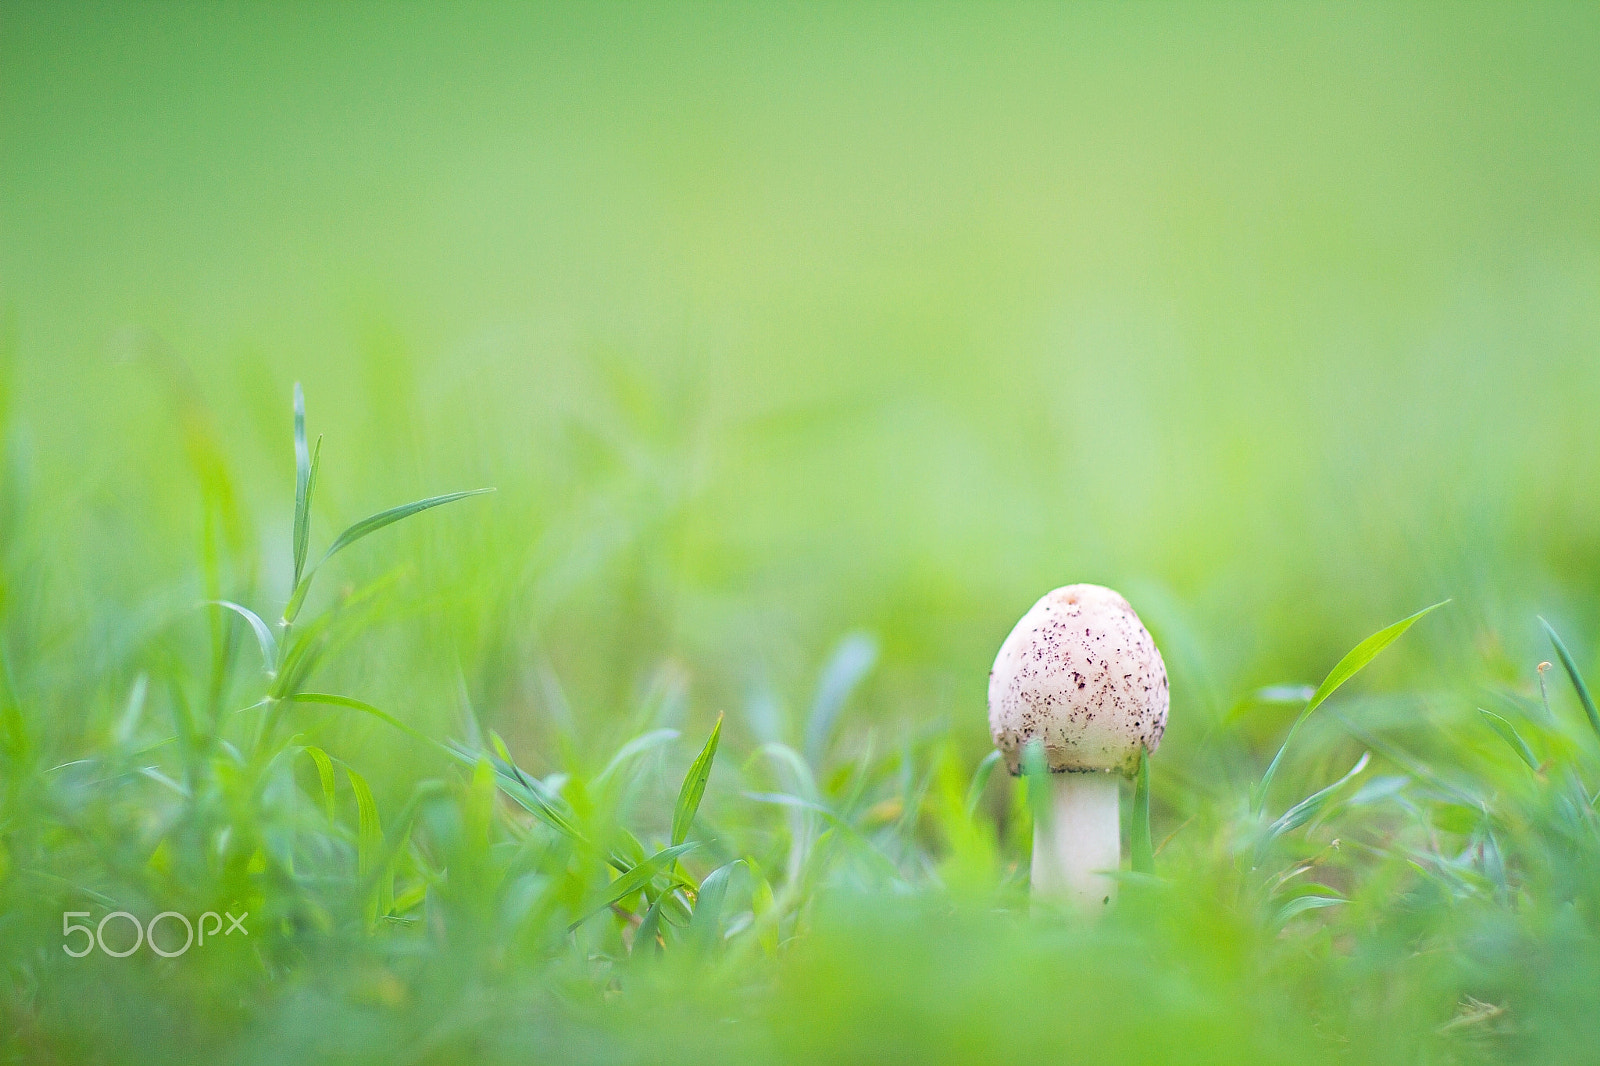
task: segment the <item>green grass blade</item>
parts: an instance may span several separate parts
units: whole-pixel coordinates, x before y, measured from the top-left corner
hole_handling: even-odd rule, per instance
[[[1274,919],[1274,924],[1280,928],[1297,915],[1316,909],[1320,909],[1344,904],[1349,901],[1342,898],[1317,895],[1302,895],[1289,901],[1280,908]]]
[[[141,672],[135,677],[123,712],[113,733],[114,741],[120,746],[128,744],[132,739],[143,714],[148,688],[148,674]]]
[[[300,611],[309,592],[313,576],[316,568],[311,566],[295,584],[293,590],[284,610],[283,619],[284,623],[292,623]]]
[[[1252,811],[1259,813],[1265,802],[1268,791],[1291,740],[1302,723],[1341,686],[1359,672],[1420,619],[1450,602],[1446,600],[1427,607],[1373,634],[1358,644],[1338,662],[1315,691],[1304,709],[1293,724],[1262,778],[1252,791]]]
[[[294,521],[294,559],[293,586],[298,587],[304,574],[309,545],[311,508],[320,464],[321,436],[319,436],[312,452],[309,465],[302,480],[297,477],[296,511]]]
[[[493,492],[492,487],[474,490],[455,492],[415,501],[380,512],[353,524],[342,532],[323,556],[321,561],[325,562],[344,549],[376,531],[426,510],[469,497]]]
[[[4,633],[0,631],[0,750],[18,762],[31,750],[30,733],[23,715],[22,703],[18,693],[12,668],[12,657]]]
[[[293,622],[302,608],[310,590],[314,576],[318,569],[340,551],[373,532],[425,510],[468,497],[494,492],[493,487],[447,494],[416,501],[375,514],[352,525],[344,530],[317,563],[306,568],[295,584],[285,608],[283,617],[285,622]]]
[[[1274,836],[1293,830],[1311,820],[1338,789],[1363,771],[1370,762],[1370,752],[1364,752],[1355,765],[1341,778],[1298,803],[1273,823],[1271,829]]]
[[[721,916],[732,874],[739,867],[744,865],[743,860],[735,860],[718,868],[707,875],[698,890],[689,928],[690,936],[697,949],[702,952],[708,952],[721,938]]]
[[[1530,769],[1537,771],[1539,767],[1539,762],[1525,741],[1511,723],[1502,716],[1482,708],[1477,708],[1485,721],[1513,751],[1517,753]]]
[[[1298,803],[1273,822],[1257,849],[1256,862],[1260,862],[1271,843],[1284,834],[1302,826],[1314,818],[1340,788],[1362,772],[1370,762],[1370,752],[1364,752],[1355,765],[1341,778]]]
[[[334,766],[329,756],[320,747],[308,746],[302,750],[312,759],[318,771],[326,813],[330,826],[336,821],[336,782]]]
[[[681,735],[677,729],[663,728],[650,731],[635,737],[623,745],[594,779],[593,784],[597,787],[601,786],[633,760],[656,748],[677,739]]]
[[[659,938],[661,924],[663,900],[668,893],[663,893],[652,902],[634,935],[630,955],[637,955],[643,950],[652,956],[660,953],[661,945]]]
[[[775,741],[769,741],[759,746],[748,761],[747,767],[759,758],[764,758],[772,762],[788,768],[796,790],[808,798],[814,798],[819,795],[815,777],[806,761],[797,751],[785,744]]]
[[[492,747],[495,753],[508,765],[515,767],[515,762],[504,740],[496,730],[490,729],[489,734]]]
[[[975,770],[966,793],[965,802],[965,810],[970,819],[975,812],[994,769],[1001,759],[999,750],[993,750],[983,759]]]
[[[253,611],[235,602],[224,600],[207,601],[210,606],[220,607],[233,612],[245,620],[249,625],[255,636],[263,658],[265,671],[269,677],[274,676],[278,663],[278,649],[276,640],[270,627]]]
[[[609,883],[600,902],[569,926],[569,930],[574,930],[593,917],[621,900],[645,887],[658,875],[671,865],[682,854],[699,845],[691,842],[671,846],[663,849]]]
[[[341,763],[354,793],[358,811],[358,874],[364,880],[371,876],[383,842],[383,833],[377,807],[369,786],[365,778],[346,763]]]
[[[1034,737],[1024,745],[1019,760],[1019,768],[1026,785],[1027,802],[1036,824],[1048,819],[1050,811],[1050,773],[1042,741]]]
[[[876,641],[866,634],[858,633],[845,637],[833,652],[823,670],[816,695],[806,723],[803,751],[811,766],[821,766],[840,714],[850,696],[871,671],[877,660],[878,648]]]
[[[185,766],[186,784],[192,784],[197,772],[197,766],[200,759],[199,742],[189,702],[179,681],[175,678],[168,678],[168,686],[170,711],[181,756]]]
[[[286,697],[286,701],[304,703],[314,703],[340,707],[355,710],[377,719],[415,738],[436,746],[437,742],[425,734],[388,713],[364,701],[350,697],[336,694],[312,692],[299,692]]]
[[[1577,694],[1590,723],[1596,734],[1600,736],[1600,712],[1567,646],[1548,621],[1541,617],[1540,621],[1547,633]]]
[[[542,784],[522,773],[514,764],[502,759],[495,759],[496,781],[499,790],[552,829],[574,841],[586,842],[586,836],[563,807],[559,798],[548,791]],[[468,766],[476,766],[481,754],[454,741],[444,746],[451,755]]]
[[[299,684],[311,674],[328,644],[329,634],[337,616],[332,612],[327,612],[299,629],[281,653],[280,666],[269,692],[272,697],[282,699],[293,695]]]
[[[1422,618],[1451,601],[1446,600],[1427,607],[1381,630],[1364,640],[1348,653],[1330,672],[1314,693],[1301,717],[1312,712],[1336,690],[1371,662],[1379,654]]]
[[[681,786],[674,811],[672,827],[672,845],[680,845],[686,839],[702,799],[718,747],[723,717],[720,713],[705,745],[689,769]]]
[[[309,538],[309,517],[315,464],[307,444],[304,394],[300,383],[296,381],[293,391],[293,428],[296,471],[295,507],[293,529],[293,584],[298,585],[303,574]],[[320,438],[317,446],[320,452]]]
[[[1150,827],[1149,806],[1149,755],[1147,750],[1141,749],[1135,781],[1130,837],[1131,868],[1135,873],[1154,874],[1153,850]]]

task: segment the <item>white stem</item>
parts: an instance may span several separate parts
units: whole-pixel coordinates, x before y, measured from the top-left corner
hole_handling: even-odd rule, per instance
[[[1120,868],[1119,774],[1106,772],[1068,772],[1048,774],[1051,790],[1048,818],[1035,823],[1032,869],[1032,885],[1035,896],[1065,899],[1086,912],[1097,912],[1109,906],[1116,898],[1116,880],[1109,875]]]

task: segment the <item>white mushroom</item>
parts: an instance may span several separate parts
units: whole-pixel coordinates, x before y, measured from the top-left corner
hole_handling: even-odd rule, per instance
[[[1036,819],[1032,867],[1032,885],[1037,895],[1063,895],[1088,908],[1101,908],[1114,900],[1116,883],[1111,875],[1120,865],[1119,778],[1136,770],[1141,749],[1155,751],[1164,733],[1169,705],[1168,681],[1162,657],[1136,613],[1121,595],[1100,585],[1078,584],[1056,589],[1039,600],[1017,624],[1001,646],[990,676],[988,703],[991,734],[1012,774],[1019,774],[1025,746],[1037,741],[1050,772],[1049,818]]]

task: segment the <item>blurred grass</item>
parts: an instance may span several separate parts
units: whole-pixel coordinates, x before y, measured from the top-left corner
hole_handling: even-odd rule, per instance
[[[345,613],[316,687],[359,697],[441,741],[478,722],[534,773],[591,781],[630,737],[666,727],[700,738],[723,710],[734,764],[775,740],[800,749],[825,795],[888,842],[901,883],[989,897],[1026,844],[1007,785],[991,784],[980,831],[923,810],[945,775],[955,809],[984,750],[983,679],[999,639],[1040,591],[1070,580],[1104,581],[1127,592],[1161,642],[1173,675],[1173,727],[1152,765],[1154,844],[1188,825],[1156,862],[1207,904],[1142,939],[1111,981],[1154,982],[1181,1038],[1108,1033],[1104,1054],[1247,1044],[1238,1057],[1468,1055],[1432,1041],[1468,988],[1520,995],[1519,1033],[1549,1052],[1593,939],[1565,889],[1387,912],[1410,831],[1484,850],[1458,795],[1473,771],[1520,840],[1546,841],[1559,818],[1475,708],[1500,714],[1542,756],[1533,665],[1552,653],[1535,616],[1549,617],[1594,677],[1600,569],[1600,116],[1591,101],[1600,16],[1587,6],[597,5],[106,6],[6,2],[0,9],[0,290],[8,316],[0,594],[7,701],[43,766],[109,752],[137,678],[148,678],[149,719],[244,706],[253,637],[196,601],[229,598],[275,618],[293,586],[294,470],[286,398],[304,380],[313,435],[325,434],[310,557],[361,516],[449,489],[494,484],[499,493],[386,530],[319,576],[313,610],[381,581]],[[419,1034],[496,1018],[505,1051],[533,1033],[569,1059],[620,1057],[629,1034],[715,1028],[730,1054],[888,1058],[850,1035],[903,1007],[895,1037],[969,1059],[1007,1039],[987,1006],[935,1026],[942,976],[1008,974],[1034,1003],[1082,984],[1016,927],[918,896],[902,910],[880,898],[880,868],[793,951],[787,994],[729,1014],[756,969],[704,990],[703,1011],[658,1019],[651,995],[607,1000],[576,956],[511,980],[452,942],[441,971],[489,976],[449,994],[350,932],[261,971],[290,983],[271,1008],[246,1009],[219,970],[165,971],[188,986],[117,1005],[131,972],[51,968],[57,995],[21,992],[51,1039],[102,1009],[102,1047],[146,1008],[243,1057],[293,1057],[299,1042],[347,1032],[360,1058],[401,995]],[[1279,942],[1233,900],[1232,842],[1247,794],[1303,703],[1251,695],[1263,686],[1314,681],[1367,632],[1446,596],[1454,599],[1297,734],[1269,813],[1338,778],[1364,749],[1426,796],[1358,818],[1386,858],[1360,870],[1365,902],[1314,911],[1318,932]],[[336,711],[318,741],[370,781],[387,828],[420,779],[460,777],[426,746],[358,713]],[[744,800],[713,776],[707,799],[727,854],[783,864],[800,809]],[[161,809],[117,792],[77,831],[95,860]],[[1457,935],[1522,951],[1489,977],[1428,953]],[[10,892],[6,909],[53,953],[55,896],[26,906]],[[887,955],[911,983],[892,1009],[857,987]],[[678,786],[670,773],[630,811],[663,836]],[[12,778],[11,833],[60,816]],[[1506,860],[1559,871],[1591,852],[1535,843]],[[1070,932],[1066,952],[1132,935],[1139,902],[1112,930]],[[797,866],[764,871],[777,894],[812,899]],[[709,979],[668,951],[662,985]],[[1582,959],[1538,969],[1575,927]],[[951,920],[947,942],[917,944],[918,921]],[[745,790],[803,794],[782,772]],[[1591,738],[1549,742],[1579,760]],[[1562,686],[1556,714],[1582,715]]]

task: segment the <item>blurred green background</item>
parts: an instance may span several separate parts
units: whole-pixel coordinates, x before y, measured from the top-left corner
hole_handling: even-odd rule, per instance
[[[293,492],[289,391],[304,382],[312,434],[326,434],[314,540],[322,546],[350,520],[414,496],[491,484],[500,490],[385,532],[329,585],[393,573],[382,613],[329,681],[444,737],[468,703],[541,773],[570,758],[599,762],[648,719],[702,733],[726,709],[732,745],[797,736],[820,666],[842,639],[879,657],[841,727],[847,737],[951,734],[969,762],[986,751],[985,671],[1012,622],[1046,589],[1081,580],[1120,587],[1155,631],[1173,674],[1174,707],[1157,792],[1245,749],[1205,747],[1237,702],[1260,685],[1318,679],[1346,648],[1381,625],[1448,596],[1455,602],[1372,670],[1417,688],[1531,687],[1541,611],[1587,650],[1600,610],[1600,116],[1600,7],[1576,5],[849,4],[84,4],[0,2],[0,303],[9,315],[7,601],[31,603],[32,631],[10,644],[15,684],[60,708],[39,725],[67,748],[91,729],[70,698],[119,702],[156,633],[181,657],[205,646],[200,557],[221,539],[228,593],[273,611],[286,599]],[[410,753],[371,759],[380,793],[402,795]],[[1259,709],[1258,751],[1281,733],[1289,707]]]
[[[985,668],[1008,625],[1045,589],[1076,579],[1122,585],[1171,644],[1182,683],[1173,740],[1214,693],[1319,670],[1377,622],[1453,594],[1452,640],[1533,642],[1532,608],[1582,614],[1599,571],[1600,112],[1592,90],[1600,17],[1591,6],[837,5],[6,5],[0,43],[0,287],[15,324],[14,422],[36,464],[38,504],[51,515],[47,581],[130,608],[193,569],[201,509],[155,349],[186,365],[234,477],[250,538],[287,539],[288,386],[306,382],[313,432],[327,433],[325,512],[344,520],[415,493],[492,483],[500,497],[417,531],[432,640],[456,649],[411,665],[443,685],[457,653],[507,716],[539,713],[520,676],[543,654],[592,706],[677,656],[713,703],[798,677],[847,629],[874,632],[884,646],[878,706],[912,717],[953,716],[980,746]]]

